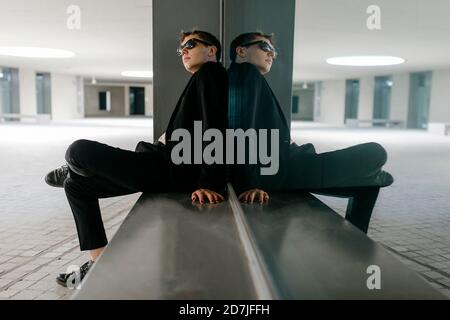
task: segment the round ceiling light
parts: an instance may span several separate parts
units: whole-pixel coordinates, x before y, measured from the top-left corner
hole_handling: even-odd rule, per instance
[[[32,58],[70,58],[75,56],[75,53],[70,51],[58,49],[49,48],[33,47],[28,47],[6,46],[0,46],[0,55],[5,56],[19,57]]]
[[[335,57],[329,58],[325,61],[329,64],[344,66],[384,66],[401,64],[405,62],[405,59],[399,57],[389,56],[348,56],[344,57]]]
[[[142,78],[153,78],[153,72],[151,71],[133,70],[135,71],[124,71],[120,74],[125,77]]]

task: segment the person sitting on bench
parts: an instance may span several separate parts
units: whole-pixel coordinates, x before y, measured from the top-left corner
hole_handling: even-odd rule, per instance
[[[124,150],[94,141],[78,140],[72,143],[67,150],[65,156],[67,164],[47,174],[45,180],[50,186],[63,187],[74,216],[81,250],[90,250],[90,260],[81,267],[81,280],[85,276],[90,267],[103,251],[108,242],[105,232],[99,205],[99,199],[130,194],[138,192],[169,192],[176,191],[189,192],[194,203],[216,203],[224,200],[226,169],[224,165],[218,164],[207,165],[204,162],[200,165],[181,164],[176,166],[171,160],[171,151],[178,142],[171,140],[172,134],[176,129],[186,129],[193,137],[194,121],[202,121],[204,131],[210,128],[217,129],[224,133],[228,125],[227,109],[228,89],[228,82],[226,70],[219,61],[221,56],[221,45],[216,37],[205,31],[194,30],[182,33],[178,52],[186,70],[192,75],[177,103],[166,130],[157,143],[139,142],[134,151]],[[65,287],[72,273],[62,273],[57,278],[57,282]]]
[[[386,163],[387,154],[384,148],[378,143],[366,143],[335,151],[317,154],[311,143],[299,146],[290,139],[290,130],[279,103],[264,76],[270,71],[277,55],[271,36],[258,32],[252,32],[239,35],[233,40],[230,47],[231,66],[228,70],[229,84],[229,119],[230,127],[236,129],[279,129],[279,169],[276,175],[260,175],[261,162],[254,165],[233,165],[230,175],[230,179],[241,201],[252,203],[253,201],[265,202],[269,199],[268,191],[283,190],[330,191],[340,195],[351,193],[353,187],[385,187],[393,184],[393,177],[381,168]],[[358,226],[363,230],[367,226]]]

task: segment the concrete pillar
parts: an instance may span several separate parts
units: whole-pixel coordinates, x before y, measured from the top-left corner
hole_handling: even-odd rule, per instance
[[[153,18],[153,77],[154,93],[153,98],[154,128],[153,137],[159,137],[166,128],[178,99],[181,94],[191,75],[184,68],[180,57],[177,56],[176,49],[179,44],[179,36],[181,30],[190,31],[194,26],[198,29],[208,31],[220,39],[221,29],[221,0],[153,0],[153,6],[152,10]]]
[[[51,100],[52,120],[61,120],[77,118],[82,118],[84,115],[84,109],[80,97],[80,91],[82,87],[82,78],[70,75],[51,73]]]
[[[439,70],[433,71],[431,90],[430,108],[429,115],[429,122],[443,122],[450,123],[450,69],[445,70]]]
[[[37,107],[36,84],[36,75],[35,70],[24,68],[19,68],[19,86],[20,108],[20,113],[26,115],[37,115]]]
[[[391,92],[390,119],[404,121],[405,125],[407,124],[408,116],[409,90],[409,74],[405,73],[400,74],[393,74],[392,79],[393,83]]]
[[[146,85],[145,88],[145,115],[151,117],[153,117],[153,85]]]
[[[315,121],[329,124],[338,125],[344,125],[345,109],[345,103],[346,81],[345,79],[341,80],[336,80],[322,81],[321,89],[320,106],[320,115],[318,115],[316,109],[316,114]]]
[[[229,47],[233,39],[238,35],[242,33],[255,31],[259,30],[265,33],[274,33],[275,37],[276,47],[279,48],[280,54],[276,60],[270,72],[266,77],[271,87],[278,99],[288,122],[290,125],[291,117],[292,89],[293,69],[293,51],[295,23],[295,0],[285,0],[281,1],[265,0],[225,0],[224,15],[224,31],[226,60],[226,65],[229,66]]]
[[[358,113],[358,119],[373,119],[374,97],[374,77],[364,77],[360,79],[360,90],[359,94]]]
[[[289,124],[291,113],[294,27],[295,17],[295,0],[286,0],[279,2],[268,0],[153,0],[153,90],[154,137],[159,137],[166,127],[179,97],[190,76],[184,69],[180,59],[174,52],[179,43],[178,38],[181,29],[189,30],[195,27],[212,33],[222,41],[225,57],[225,66],[228,66],[229,46],[233,38],[241,33],[259,30],[269,33],[275,33],[277,46],[281,53],[267,77],[268,81],[279,101]]]
[[[126,117],[130,116],[130,87],[129,85],[125,85],[124,88],[124,116]]]

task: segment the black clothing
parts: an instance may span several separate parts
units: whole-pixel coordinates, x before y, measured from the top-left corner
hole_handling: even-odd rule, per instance
[[[260,165],[236,165],[231,167],[230,179],[238,193],[255,188],[271,191],[276,190],[310,190],[349,187],[370,186],[383,187],[392,183],[392,178],[388,173],[380,171],[387,158],[386,152],[382,146],[376,143],[366,143],[340,150],[317,154],[312,143],[300,146],[294,143],[290,144],[289,127],[276,98],[264,77],[253,64],[245,63],[233,63],[228,70],[229,80],[229,118],[230,124],[234,129],[241,128],[245,130],[249,128],[271,128],[280,130],[280,146],[279,150],[280,168],[278,174],[271,176],[264,176],[260,174]]]
[[[254,65],[249,63],[232,63],[228,70],[229,84],[229,106],[228,111],[230,128],[236,129],[240,128],[244,130],[252,128],[257,130],[262,129],[268,130],[275,129],[279,130],[279,140],[278,138],[280,167],[277,174],[272,176],[265,176],[260,174],[260,170],[263,165],[259,163],[255,165],[233,165],[231,170],[230,177],[234,187],[239,192],[255,188],[277,189],[282,188],[286,173],[286,167],[280,164],[287,163],[289,155],[290,143],[290,130],[279,103],[266,80]],[[268,131],[268,135],[270,138],[270,131]],[[270,151],[270,142],[268,145]],[[260,137],[258,134],[258,142]]]
[[[228,83],[226,71],[220,63],[209,62],[203,65],[191,78],[180,98],[170,120],[166,133],[166,139],[167,145],[156,143],[139,142],[134,151],[123,150],[93,141],[85,140],[75,141],[68,149],[66,153],[66,160],[70,170],[70,178],[65,180],[64,188],[75,219],[81,250],[90,250],[102,247],[107,244],[107,240],[100,211],[98,199],[129,194],[137,192],[160,192],[181,191],[192,192],[200,188],[210,189],[221,193],[225,188],[225,165],[188,164],[178,165],[173,164],[171,160],[171,150],[176,143],[170,140],[172,132],[177,129],[188,129],[193,139],[193,131],[194,121],[202,121],[203,125],[202,131],[212,128],[219,129],[223,134],[227,126],[227,111]]]
[[[191,136],[194,137],[194,121],[202,121],[203,132],[211,128],[219,129],[223,136],[228,125],[227,108],[228,110],[228,80],[226,71],[220,63],[212,62],[207,62],[191,78],[178,102],[169,122],[166,132],[166,141],[168,158],[174,145],[179,142],[168,140],[174,130],[181,128],[188,130]],[[174,184],[177,189],[188,190],[193,191],[201,187],[222,192],[225,186],[226,170],[225,165],[218,164],[208,165],[204,164],[200,165],[185,165],[187,164],[176,165],[169,161],[171,175]],[[194,141],[192,140],[192,145],[191,156],[194,157]],[[209,143],[204,142],[202,150]],[[193,158],[191,163],[194,163]]]
[[[145,152],[135,152],[112,147],[95,141],[83,140],[78,140],[71,144],[66,153],[66,160],[71,168],[82,168],[92,174],[88,177],[82,176],[70,170],[70,178],[66,179],[64,185],[65,192],[75,220],[81,250],[90,250],[104,247],[108,243],[99,206],[99,199],[124,195],[140,192],[167,192],[174,191],[174,187],[169,177],[169,167],[165,157],[165,147],[161,144],[145,144]],[[136,147],[137,151],[142,150],[142,141]]]

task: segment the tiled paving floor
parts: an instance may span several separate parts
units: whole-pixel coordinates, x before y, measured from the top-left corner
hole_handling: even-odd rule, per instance
[[[133,149],[139,140],[152,141],[152,121],[143,119],[121,120],[90,119],[50,125],[16,124],[0,124],[0,166],[3,170],[0,181],[0,299],[68,299],[74,292],[56,285],[54,278],[58,272],[64,272],[69,265],[80,265],[88,259],[87,254],[79,251],[74,222],[62,189],[49,188],[42,180],[46,172],[62,164],[65,149],[70,142],[79,138],[93,139],[127,149]],[[396,180],[394,185],[381,191],[374,213],[369,235],[388,249],[444,293],[450,296],[450,200],[450,137],[431,136],[424,132],[375,129],[362,129],[352,130],[312,126],[293,122],[293,138],[298,143],[313,142],[319,152],[332,150],[367,141],[377,141],[385,146],[390,156],[386,169],[392,173]],[[101,200],[102,211],[109,239],[113,235],[140,194]],[[329,205],[340,213],[345,211],[346,201],[342,199],[320,197]]]
[[[40,126],[29,124],[0,124],[0,166],[3,170],[0,180],[0,299],[67,299],[73,294],[73,290],[63,288],[55,282],[55,276],[60,272],[65,272],[70,265],[81,265],[89,259],[88,254],[79,252],[78,241],[74,222],[63,189],[47,187],[43,179],[46,172],[63,164],[64,154],[67,147],[73,140],[83,137],[108,143],[126,149],[133,150],[137,142],[141,140],[152,141],[152,120],[134,119],[130,127],[130,120],[110,120],[92,119],[81,121],[72,121],[64,124]],[[100,200],[108,238],[112,236],[138,198],[139,194],[127,196]]]
[[[385,167],[394,177],[395,181],[393,185],[381,190],[373,215],[368,234],[371,238],[385,246],[411,268],[417,271],[434,286],[450,297],[450,137],[431,135],[424,131],[413,130],[375,129],[364,128],[351,130],[341,128],[305,127],[298,123],[293,123],[293,138],[298,143],[313,142],[319,153],[347,147],[355,144],[373,141],[383,144],[388,153],[388,161]],[[338,212],[344,215],[347,202],[343,199],[318,196],[325,202]]]

